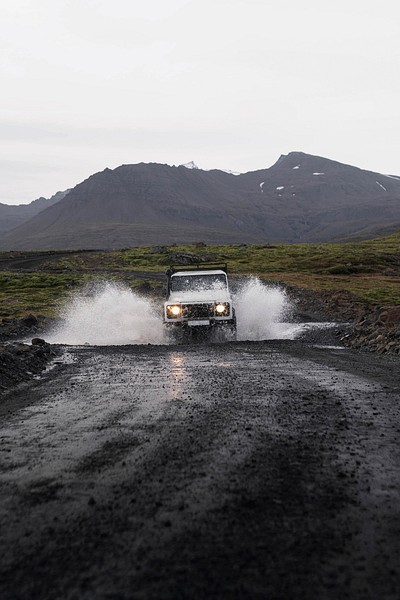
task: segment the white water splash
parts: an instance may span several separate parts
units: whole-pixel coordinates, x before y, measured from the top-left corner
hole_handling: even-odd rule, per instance
[[[235,296],[235,300],[237,323],[237,339],[243,341],[247,340],[286,339],[292,339],[301,332],[301,325],[285,322],[291,316],[292,308],[285,292],[277,287],[268,286],[264,284],[257,278],[251,278],[239,291]]]
[[[50,333],[46,340],[52,343],[57,343],[75,345],[81,345],[85,344],[96,345],[153,344],[165,344],[166,340],[162,320],[162,309],[153,305],[148,299],[138,296],[127,287],[120,284],[109,282],[104,283],[89,287],[68,302],[62,310],[60,315],[64,322]]]
[[[163,325],[162,312],[163,301],[153,302],[132,292],[130,288],[120,283],[102,282],[83,289],[65,304],[60,314],[62,323],[45,337],[48,342],[72,345],[85,345],[165,344],[174,343],[167,335]],[[295,339],[304,329],[304,325],[287,322],[292,312],[292,307],[284,291],[277,287],[264,285],[258,278],[250,278],[234,296],[237,320],[237,340]]]

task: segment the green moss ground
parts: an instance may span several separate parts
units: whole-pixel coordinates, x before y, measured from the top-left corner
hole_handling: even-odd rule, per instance
[[[315,290],[347,291],[353,293],[361,300],[381,305],[390,304],[400,305],[400,233],[379,239],[345,244],[244,245],[215,245],[205,246],[197,244],[164,248],[142,247],[116,251],[68,253],[57,259],[51,254],[40,263],[40,271],[21,271],[5,270],[0,273],[0,317],[19,316],[29,312],[51,315],[57,314],[60,303],[72,292],[93,279],[113,279],[125,282],[133,288],[150,285],[153,290],[161,290],[161,282],[154,282],[151,273],[162,273],[171,262],[175,262],[177,256],[188,253],[217,262],[227,262],[232,274],[253,274],[261,277]],[[148,282],[134,275],[136,271],[149,271]],[[7,257],[7,253],[1,253],[2,258]],[[35,257],[34,252],[25,254]]]

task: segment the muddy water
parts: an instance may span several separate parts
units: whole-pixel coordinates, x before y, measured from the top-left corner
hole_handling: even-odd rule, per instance
[[[362,357],[344,349],[314,348],[293,341],[192,346],[149,346],[68,348],[68,364],[57,366],[42,379],[14,394],[4,406],[1,428],[0,512],[2,569],[0,580],[0,598],[154,598],[235,598],[239,597],[326,598],[394,598],[398,587],[399,524],[399,382],[390,363],[379,357]],[[29,393],[33,404],[19,409],[24,404]]]

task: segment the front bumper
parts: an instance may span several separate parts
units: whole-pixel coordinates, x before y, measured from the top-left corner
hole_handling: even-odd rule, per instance
[[[212,302],[166,303],[164,306],[164,321],[168,323],[188,322],[193,321],[228,321],[234,318],[231,302],[218,302],[212,301]]]
[[[196,319],[173,321],[169,320],[165,320],[164,324],[167,328],[174,329],[181,329],[204,328],[212,328],[228,326],[229,327],[236,327],[236,320],[233,318],[228,319],[216,318],[211,318],[207,319]]]

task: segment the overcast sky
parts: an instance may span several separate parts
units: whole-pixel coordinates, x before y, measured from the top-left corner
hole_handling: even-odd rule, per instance
[[[196,0],[1,0],[0,41],[1,103],[0,202],[19,204],[72,187],[93,173],[122,164],[144,162],[179,164],[193,160],[202,168],[219,168],[242,172],[269,167],[282,155],[296,149],[384,173],[400,175],[400,2],[390,0]]]

